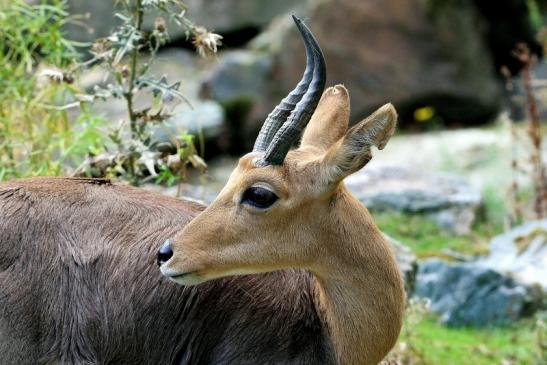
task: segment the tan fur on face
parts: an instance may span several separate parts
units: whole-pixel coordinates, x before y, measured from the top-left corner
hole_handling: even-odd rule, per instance
[[[383,148],[393,133],[396,122],[396,112],[391,104],[385,105],[370,116],[347,131],[349,113],[349,95],[343,86],[339,85],[326,90],[304,135],[300,148],[289,152],[282,166],[257,167],[254,161],[259,157],[255,152],[244,156],[216,200],[177,235],[173,242],[174,257],[161,268],[167,272],[177,274],[192,273],[195,283],[229,275],[265,272],[289,268],[301,268],[311,271],[317,278],[316,306],[321,309],[341,364],[377,364],[395,343],[401,326],[404,297],[402,280],[391,250],[378,230],[366,209],[349,193],[341,182],[344,177],[363,167],[372,157],[371,147]],[[268,209],[261,210],[242,203],[241,198],[244,192],[254,184],[269,187],[280,199]]]

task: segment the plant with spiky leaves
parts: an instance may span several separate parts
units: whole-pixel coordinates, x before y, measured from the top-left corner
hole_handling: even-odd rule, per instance
[[[92,156],[78,169],[77,173],[96,176],[113,175],[122,176],[136,186],[144,181],[153,178],[159,181],[173,183],[183,177],[188,164],[202,169],[207,166],[197,153],[194,137],[187,134],[175,136],[171,147],[166,150],[159,149],[153,144],[150,132],[150,125],[163,123],[171,117],[170,112],[175,105],[181,102],[188,102],[180,90],[180,82],[171,82],[164,77],[154,78],[149,73],[150,68],[160,47],[168,41],[167,23],[170,22],[185,29],[187,37],[191,37],[199,54],[208,57],[215,54],[222,37],[195,25],[186,18],[186,6],[181,0],[120,0],[121,12],[114,15],[122,22],[109,36],[96,41],[91,48],[92,58],[84,64],[98,64],[109,72],[111,82],[101,86],[96,86],[90,100],[115,98],[124,99],[127,107],[127,118],[109,136],[115,148],[105,148],[105,152],[97,156]],[[167,17],[158,16],[155,20],[153,30],[147,31],[143,27],[145,15],[154,12]],[[144,95],[150,98],[149,108],[137,109],[135,105],[136,95]],[[141,62],[141,54],[147,54],[146,62]],[[157,169],[161,172],[158,176]]]

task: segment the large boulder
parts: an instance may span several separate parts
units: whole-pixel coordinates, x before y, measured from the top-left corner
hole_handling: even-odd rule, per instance
[[[224,130],[223,124],[224,122],[224,111],[218,103],[208,100],[200,100],[194,101],[191,105],[181,104],[174,109],[171,113],[171,118],[161,125],[155,125],[151,127],[151,131],[152,137],[156,143],[171,142],[182,134],[187,132],[194,135],[202,134],[206,140],[218,138]]]
[[[214,99],[224,103],[228,103],[233,100],[239,98],[246,98],[255,99],[266,93],[266,80],[272,70],[272,59],[266,54],[243,50],[224,53],[214,70],[208,75],[203,82],[203,88],[202,92]]]
[[[309,0],[218,0],[214,1],[200,0],[184,0],[188,7],[188,15],[192,21],[221,32],[237,30],[247,27],[256,27],[260,28],[266,26],[271,20],[275,16],[293,11]]]
[[[539,221],[532,221],[515,228],[508,232],[493,238],[490,244],[490,254],[480,262],[485,266],[507,274],[511,275],[520,281],[529,285],[540,284],[547,292],[547,220],[541,220]]]
[[[229,151],[233,154],[240,154],[250,149],[256,136],[254,128],[248,128],[246,124],[248,120],[255,120],[268,113],[269,104],[264,96],[269,94],[269,87],[268,80],[272,73],[273,69],[272,57],[265,53],[246,50],[226,52],[220,56],[217,66],[205,76],[201,86],[201,96],[221,103],[225,110],[227,119]]]
[[[352,101],[352,115],[354,122],[365,116],[378,106],[389,101],[393,102],[400,112],[403,120],[412,119],[414,110],[425,105],[434,107],[436,115],[447,121],[468,123],[484,121],[495,114],[499,106],[501,90],[479,27],[480,21],[472,2],[450,1],[443,5],[426,5],[439,2],[425,2],[418,0],[363,1],[357,0],[310,0],[300,13],[318,38],[328,65],[328,84],[343,83],[349,88]],[[301,40],[287,13],[273,20],[269,28],[250,43],[252,50],[270,55],[274,60],[272,74],[263,74],[270,88],[261,97],[260,105],[245,126],[256,132],[269,111],[300,79],[305,63],[305,55]]]
[[[91,42],[98,38],[104,37],[110,34],[113,29],[121,23],[114,15],[116,11],[115,1],[103,1],[73,0],[67,1],[69,13],[73,15],[84,16],[85,28],[79,24],[68,24],[67,29],[71,39],[83,42]]]
[[[220,0],[215,1],[197,0],[185,0],[184,2],[188,7],[187,15],[189,19],[197,25],[201,25],[220,33],[240,30],[247,27],[256,28],[261,28],[268,24],[273,17],[288,12],[306,2],[307,0]],[[82,41],[91,41],[97,38],[106,36],[119,22],[114,15],[116,11],[116,2],[112,0],[91,1],[87,0],[68,0],[69,13],[74,14],[86,15],[85,23],[89,28],[84,28],[80,26],[71,26],[70,31],[73,38]],[[185,37],[184,29],[169,23],[168,31],[172,39]],[[146,28],[152,29],[157,14],[146,14],[144,24]]]
[[[521,284],[509,277],[476,263],[469,263],[451,264],[438,259],[430,259],[419,263],[414,296],[431,299],[431,310],[439,315],[442,322],[448,325],[457,326],[485,326],[495,324],[508,324],[520,318],[528,316],[544,306],[542,292],[536,288]]]
[[[412,214],[421,214],[430,218],[436,222],[439,227],[451,233],[460,235],[469,233],[481,203],[481,194],[475,190],[462,178],[448,174],[430,173],[394,165],[381,165],[379,166],[369,166],[352,175],[345,180],[350,191],[372,211],[384,211],[389,210]]]

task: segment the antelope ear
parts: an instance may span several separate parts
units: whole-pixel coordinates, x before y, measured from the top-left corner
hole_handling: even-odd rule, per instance
[[[344,135],[347,131],[348,127],[350,111],[350,101],[347,89],[342,85],[336,85],[325,90],[313,115],[303,135],[301,142],[301,147],[309,146],[313,146],[325,151]]]
[[[324,180],[330,184],[338,182],[350,174],[359,170],[371,160],[372,156],[372,147],[375,146],[380,150],[384,148],[388,141],[395,131],[397,116],[396,111],[392,104],[387,104],[381,107],[368,117],[348,130],[345,136],[338,141],[328,150],[322,162],[322,168]]]

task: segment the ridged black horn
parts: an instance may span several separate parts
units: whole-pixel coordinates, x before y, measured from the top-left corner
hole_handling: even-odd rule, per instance
[[[314,37],[307,27],[297,18],[293,16],[295,21],[304,31],[310,42],[311,48],[306,42],[307,53],[309,58],[310,52],[313,59],[313,66],[312,79],[308,86],[307,90],[300,100],[291,112],[288,118],[275,134],[266,151],[265,155],[259,163],[261,165],[281,165],[285,157],[293,144],[299,137],[311,118],[323,93],[326,81],[326,67],[322,51]]]
[[[293,91],[290,92],[274,109],[267,117],[259,133],[254,145],[253,151],[266,151],[275,134],[287,119],[290,114],[297,104],[302,98],[306,92],[313,76],[314,62],[314,58],[312,52],[313,47],[312,42],[313,37],[309,31],[296,16],[292,17],[299,31],[305,45],[307,58],[305,71],[302,78]]]

